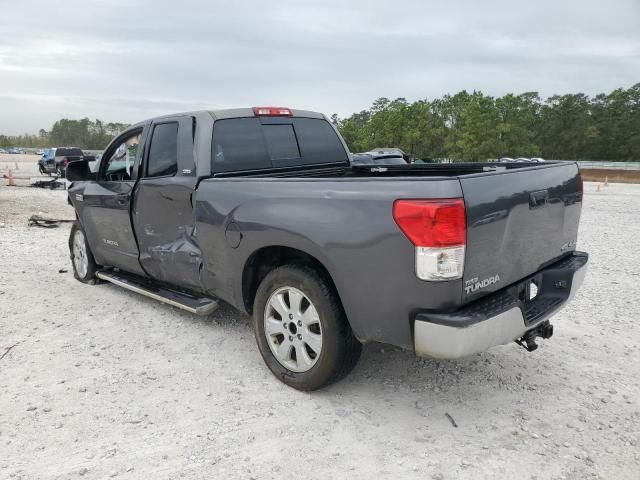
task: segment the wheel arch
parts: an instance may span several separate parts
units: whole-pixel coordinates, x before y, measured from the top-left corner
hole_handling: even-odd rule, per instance
[[[310,267],[322,277],[336,295],[341,306],[344,309],[340,295],[335,283],[329,271],[323,263],[314,256],[301,250],[291,247],[279,245],[272,245],[259,248],[248,257],[245,263],[242,274],[242,297],[243,305],[246,311],[251,314],[253,309],[253,304],[258,287],[267,274],[274,269],[287,264],[295,264]]]

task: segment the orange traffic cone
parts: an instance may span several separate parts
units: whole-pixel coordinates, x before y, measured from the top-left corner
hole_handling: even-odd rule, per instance
[[[609,186],[608,181],[608,176],[606,176],[605,179],[604,186],[607,187]]]
[[[599,182],[596,189],[596,192],[600,192],[601,190],[601,185]]]
[[[13,178],[12,172],[9,168],[8,175],[8,186],[16,186],[15,182]]]

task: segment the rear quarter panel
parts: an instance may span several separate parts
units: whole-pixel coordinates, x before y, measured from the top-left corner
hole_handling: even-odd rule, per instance
[[[329,272],[335,284],[354,332],[362,340],[375,340],[410,348],[412,343],[410,315],[417,308],[452,309],[461,301],[461,281],[430,283],[419,281],[415,275],[414,247],[400,231],[392,217],[393,201],[400,198],[448,198],[462,196],[458,179],[319,179],[229,178],[202,180],[195,194],[196,222],[204,260],[203,285],[212,293],[243,310],[241,274],[249,257],[260,248],[271,246],[285,246],[304,251],[319,260]],[[242,235],[240,245],[234,249],[225,238],[225,230],[232,222]]]

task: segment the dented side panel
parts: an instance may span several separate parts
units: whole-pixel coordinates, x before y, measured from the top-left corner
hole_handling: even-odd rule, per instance
[[[134,197],[133,218],[140,254],[140,263],[145,271],[151,278],[185,288],[201,290],[200,275],[202,264],[202,258],[199,244],[194,211],[191,205],[191,197],[193,190],[193,180],[188,177],[162,177],[158,178],[146,178],[139,181]]]

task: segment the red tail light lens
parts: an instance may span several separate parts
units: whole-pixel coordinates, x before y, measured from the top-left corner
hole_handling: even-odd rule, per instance
[[[466,241],[466,219],[464,201],[460,198],[453,199],[415,200],[395,200],[393,208],[393,215],[394,219],[402,231],[415,246],[424,247],[445,247],[465,245]]]
[[[277,107],[254,107],[253,109],[255,116],[292,116],[292,112],[289,108]]]
[[[69,158],[65,157],[63,159],[63,164],[66,166],[68,163],[68,159]]]

